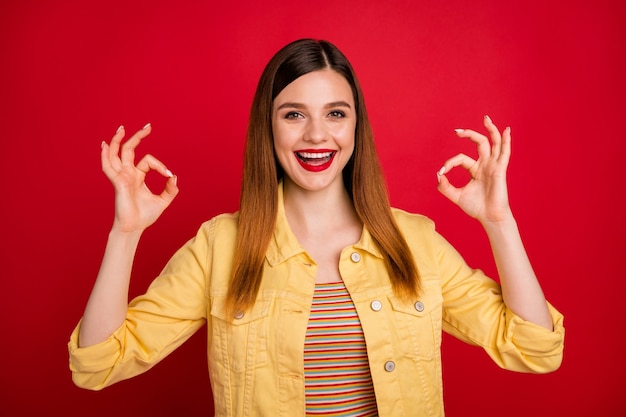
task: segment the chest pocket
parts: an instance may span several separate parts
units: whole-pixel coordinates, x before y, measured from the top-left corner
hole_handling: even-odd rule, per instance
[[[408,357],[418,360],[432,360],[441,347],[442,304],[443,300],[439,285],[429,285],[425,281],[420,296],[411,302],[391,295],[389,300],[393,310],[400,343],[404,352]]]
[[[213,300],[210,313],[213,318],[213,341],[215,348],[211,350],[218,356],[218,361],[234,372],[239,373],[263,365],[267,362],[268,346],[268,329],[269,323],[268,319],[272,304],[272,299],[257,300],[252,308],[243,313],[237,312],[234,317],[225,315],[225,296],[215,296]]]

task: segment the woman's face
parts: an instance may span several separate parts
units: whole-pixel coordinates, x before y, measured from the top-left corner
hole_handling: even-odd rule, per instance
[[[272,114],[273,139],[276,154],[285,174],[285,180],[305,190],[314,191],[325,189],[331,186],[343,186],[342,171],[353,153],[355,141],[356,113],[352,91],[348,82],[343,76],[332,70],[320,70],[303,75],[291,83],[280,92],[274,100]]]

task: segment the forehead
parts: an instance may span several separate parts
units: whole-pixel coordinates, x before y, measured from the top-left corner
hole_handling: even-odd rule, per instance
[[[333,70],[326,69],[308,73],[298,78],[288,85],[278,94],[274,100],[274,107],[279,106],[286,102],[292,102],[310,105],[314,105],[318,104],[323,105],[327,103],[341,101],[347,102],[354,107],[354,101],[350,85],[343,75]]]

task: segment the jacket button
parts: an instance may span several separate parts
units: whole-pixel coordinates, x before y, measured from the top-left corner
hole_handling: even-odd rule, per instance
[[[389,372],[391,372],[395,370],[395,363],[392,361],[387,361],[384,366],[386,371]]]
[[[359,253],[355,252],[351,254],[351,260],[356,263],[360,261],[361,259],[361,257]]]
[[[244,317],[244,312],[240,310],[239,310],[234,313],[234,318],[236,319],[240,319]]]
[[[371,309],[374,311],[380,311],[382,308],[382,304],[379,300],[375,300],[371,302]]]
[[[415,308],[418,312],[423,312],[425,307],[422,301],[417,301],[414,306]]]

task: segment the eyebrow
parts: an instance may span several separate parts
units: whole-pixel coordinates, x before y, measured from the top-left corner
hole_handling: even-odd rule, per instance
[[[280,110],[286,108],[288,108],[303,109],[307,107],[304,104],[295,102],[287,102],[282,104],[275,110]],[[344,108],[352,109],[351,108],[350,104],[344,101],[334,101],[336,102],[331,102],[324,105],[325,108],[342,107],[346,107]]]

